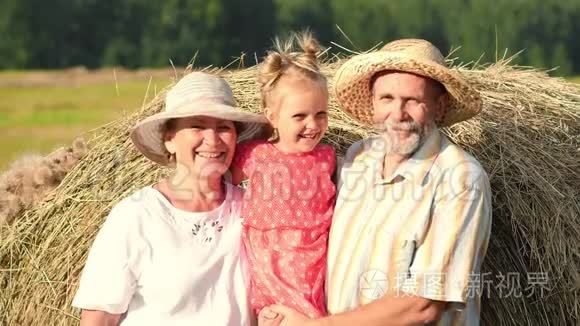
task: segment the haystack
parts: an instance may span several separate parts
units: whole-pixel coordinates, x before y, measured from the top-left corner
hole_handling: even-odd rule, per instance
[[[70,147],[62,147],[46,156],[42,156],[38,154],[27,154],[13,162],[7,171],[0,173],[0,225],[11,224],[14,218],[21,215],[24,211],[33,207],[39,202],[44,200],[48,192],[57,187],[66,175],[78,162],[86,154],[86,146],[83,139],[77,138]]]
[[[482,321],[484,325],[572,325],[580,323],[580,255],[578,247],[580,236],[580,179],[578,157],[580,153],[580,88],[563,80],[549,77],[545,72],[512,66],[508,59],[488,66],[454,67],[481,92],[485,102],[484,112],[476,118],[444,130],[448,136],[478,158],[490,175],[494,197],[494,216],[491,242],[481,280],[483,295]],[[140,118],[162,109],[163,93],[137,112],[101,128],[89,136],[90,152],[67,176],[48,201],[20,216],[13,226],[0,231],[0,325],[67,325],[76,323],[79,313],[70,306],[88,250],[104,218],[115,203],[141,187],[154,183],[166,172],[150,163],[137,153],[128,139],[128,129]],[[340,154],[353,142],[369,135],[372,131],[359,125],[338,110],[333,99],[330,114],[330,129],[324,141],[336,146]],[[255,67],[222,73],[231,84],[242,108],[251,111],[261,110]],[[324,72],[331,78],[340,62],[336,60],[324,65]]]

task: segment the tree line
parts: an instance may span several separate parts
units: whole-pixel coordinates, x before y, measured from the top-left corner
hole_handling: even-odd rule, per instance
[[[480,59],[484,62],[494,61],[496,57],[524,50],[516,63],[546,68],[559,67],[557,74],[564,75],[580,73],[580,0],[363,0],[156,0],[0,0],[0,69],[58,68],[82,65],[92,68],[119,65],[131,68],[141,67],[167,66],[170,58],[175,65],[185,65],[195,56],[196,65],[224,65],[246,52],[246,63],[253,64],[254,58],[263,56],[275,36],[284,36],[287,32],[310,28],[324,46],[330,46],[333,41],[350,49],[365,50],[380,42],[406,37],[417,37],[429,39],[446,54],[451,49],[460,47],[455,53],[464,62]]]

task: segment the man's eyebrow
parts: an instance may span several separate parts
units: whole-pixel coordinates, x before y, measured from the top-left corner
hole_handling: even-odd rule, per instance
[[[385,91],[373,92],[373,94],[380,96],[392,95],[392,92],[387,90],[386,91],[384,90]]]

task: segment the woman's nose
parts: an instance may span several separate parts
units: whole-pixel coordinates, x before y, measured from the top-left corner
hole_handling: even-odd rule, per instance
[[[204,142],[209,145],[213,145],[221,143],[220,142],[220,140],[218,132],[213,128],[209,128],[204,131]]]

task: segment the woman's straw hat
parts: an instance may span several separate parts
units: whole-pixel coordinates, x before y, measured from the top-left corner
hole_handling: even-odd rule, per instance
[[[378,72],[389,70],[408,72],[433,79],[444,85],[450,97],[449,104],[445,116],[438,126],[449,126],[458,122],[466,120],[478,114],[482,108],[482,101],[477,91],[467,84],[458,74],[447,67],[444,58],[439,50],[432,44],[426,40],[414,39],[404,39],[391,42],[386,45],[379,51],[357,55],[345,62],[337,71],[334,82],[334,90],[340,108],[353,118],[365,124],[372,125],[373,108],[372,104],[371,79]]]
[[[169,154],[164,145],[164,125],[170,119],[198,116],[205,116],[238,122],[238,141],[251,139],[260,134],[264,125],[268,122],[263,115],[245,112],[235,109],[235,101],[232,90],[225,80],[216,76],[201,72],[192,72],[182,78],[167,92],[165,103],[165,111],[152,115],[137,123],[131,132],[131,138],[136,147],[149,159],[162,165],[169,165]]]

